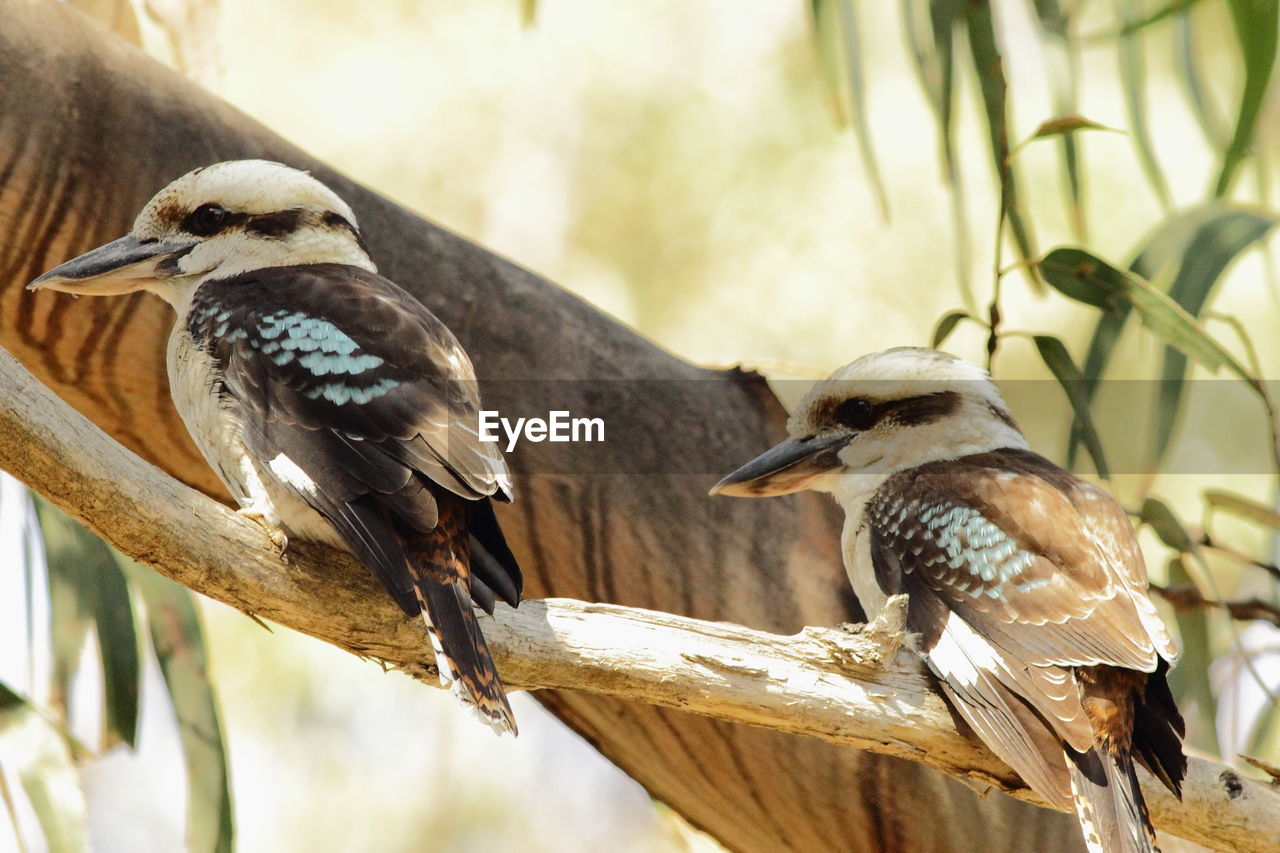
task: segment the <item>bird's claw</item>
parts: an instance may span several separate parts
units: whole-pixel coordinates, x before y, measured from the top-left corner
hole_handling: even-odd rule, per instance
[[[872,640],[878,644],[878,656],[881,661],[891,661],[903,645],[914,648],[918,635],[910,634],[906,626],[909,600],[906,594],[897,594],[889,597],[881,609],[872,620],[862,625],[844,626],[844,628]]]
[[[237,509],[237,514],[256,523],[263,528],[276,548],[279,556],[283,557],[288,547],[288,538],[284,531],[271,524],[261,512],[251,507]]]

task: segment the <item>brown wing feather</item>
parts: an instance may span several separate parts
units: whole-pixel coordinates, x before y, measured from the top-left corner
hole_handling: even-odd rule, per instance
[[[1145,567],[1126,514],[1104,493],[1028,451],[1006,450],[927,465],[890,477],[867,506],[872,562],[883,590],[909,593],[908,629],[920,634],[922,651],[958,711],[984,740],[1044,796],[1061,806],[1075,802],[1084,824],[1145,844],[1149,827],[1132,772],[1132,757],[1149,766],[1176,793],[1186,769],[1179,742],[1184,728],[1164,678],[1174,647],[1147,596]]]
[[[1158,650],[1168,647],[1168,633],[1153,637],[1154,610],[1144,619],[1137,598],[1144,598],[1145,572],[1138,551],[1118,548],[1122,533],[1109,528],[1101,538],[1090,530],[1097,518],[1115,524],[1083,482],[1031,453],[1006,451],[922,466],[891,477],[867,509],[876,537],[902,556],[908,585],[915,580],[943,599],[951,610],[1022,663],[1066,666],[1108,664],[1150,671],[1155,668]],[[939,519],[936,525],[914,523],[920,517]],[[899,516],[914,519],[910,524],[898,523]],[[1076,504],[1087,506],[1083,516]]]

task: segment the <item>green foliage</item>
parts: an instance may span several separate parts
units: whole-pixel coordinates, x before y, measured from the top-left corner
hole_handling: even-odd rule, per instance
[[[847,0],[812,0],[810,5],[822,61],[823,75],[840,121],[855,128],[860,156],[877,198],[882,214],[888,217],[889,205],[878,163],[876,158],[867,113],[862,51],[856,14],[856,4]]]
[[[89,632],[95,634],[102,683],[103,735],[98,751],[137,744],[141,676],[138,637],[148,635],[177,717],[189,787],[188,850],[221,853],[232,850],[233,828],[226,757],[216,700],[206,674],[203,633],[191,592],[152,571],[124,560],[96,536],[43,500],[36,500],[35,508],[44,545],[50,602],[52,676],[48,701],[36,703],[0,683],[0,768],[11,766],[37,819],[49,850],[74,851],[87,849],[87,813],[75,763],[94,754],[71,737],[71,696]],[[18,827],[14,797],[0,773],[0,793],[14,826]],[[29,550],[25,576],[32,578],[38,569],[33,551]],[[146,619],[132,604],[136,592],[145,604]]]
[[[1221,170],[1214,191],[1215,196],[1221,198],[1226,196],[1233,182],[1238,168],[1249,154],[1254,141],[1257,124],[1270,83],[1277,49],[1277,30],[1280,25],[1280,5],[1273,0],[1229,0],[1228,4],[1234,23],[1245,71],[1245,84],[1241,92],[1236,124],[1232,138],[1223,157]]]
[[[54,706],[63,717],[67,716],[68,699],[88,632],[92,627],[98,638],[99,660],[103,677],[106,725],[101,749],[107,749],[121,742],[136,746],[140,673],[138,644],[128,586],[108,546],[41,498],[35,504],[45,546],[52,616],[53,650]]]
[[[59,853],[73,853],[88,849],[86,805],[75,768],[70,740],[64,731],[29,701],[0,683],[0,768],[12,768],[37,819],[49,850]],[[18,826],[12,793],[0,775],[0,785],[6,785],[3,793],[13,826]]]
[[[941,347],[946,340],[962,321],[968,320],[982,325],[982,321],[968,312],[961,310],[953,310],[942,316],[936,324],[930,339],[930,346],[935,349]]]
[[[189,798],[187,849],[201,853],[230,853],[233,839],[232,813],[226,754],[216,700],[208,678],[203,632],[192,594],[184,587],[147,568],[118,557],[137,587],[146,606],[150,636],[177,719],[187,774]]]
[[[1275,530],[1280,530],[1280,512],[1265,506],[1242,496],[1216,489],[1205,490],[1203,495],[1206,503],[1211,509],[1223,511]]]
[[[1120,270],[1084,250],[1072,248],[1058,248],[1046,255],[1039,265],[1046,279],[1064,295],[1108,313],[1117,315],[1128,310],[1136,311],[1145,326],[1168,345],[1195,359],[1208,370],[1215,371],[1224,366],[1241,378],[1252,379],[1248,371],[1183,308],[1140,277]]]
[[[1106,478],[1110,476],[1101,440],[1093,423],[1085,382],[1081,373],[1061,340],[1050,335],[1034,335],[1033,339],[1040,357],[1056,378],[1066,394],[1074,412],[1074,429],[1078,430],[1100,476]]]

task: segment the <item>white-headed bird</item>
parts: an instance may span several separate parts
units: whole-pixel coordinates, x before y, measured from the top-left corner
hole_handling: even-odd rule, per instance
[[[1156,850],[1155,839],[1133,766],[1136,759],[1178,796],[1187,765],[1180,745],[1185,729],[1166,680],[1176,649],[1149,598],[1144,561],[1128,518],[1107,494],[1032,452],[985,370],[934,350],[900,348],[861,357],[814,386],[789,421],[787,439],[718,483],[712,493],[748,497],[778,495],[809,488],[832,493],[846,512],[841,551],[861,605],[873,616],[894,593],[908,595],[907,628],[952,705],[987,745],[1050,803],[1078,814],[1088,848],[1109,853]]]
[[[282,549],[290,536],[343,548],[365,564],[405,613],[425,617],[442,683],[498,731],[516,731],[511,710],[472,608],[472,601],[492,614],[496,596],[516,607],[522,586],[521,573],[495,518],[490,499],[511,500],[510,476],[496,444],[480,442],[477,430],[479,402],[472,364],[452,333],[413,296],[375,271],[350,207],[331,190],[304,172],[256,159],[197,168],[161,190],[143,208],[128,235],[58,266],[28,285],[75,294],[115,295],[146,289],[172,304],[178,315],[166,349],[171,396],[198,448],[248,516],[262,523]]]

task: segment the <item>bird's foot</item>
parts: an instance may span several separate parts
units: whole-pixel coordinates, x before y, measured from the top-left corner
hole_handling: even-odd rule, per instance
[[[237,514],[258,524],[265,531],[277,550],[278,556],[284,557],[288,547],[288,538],[284,531],[270,523],[263,513],[252,507],[245,507],[237,510]]]
[[[907,632],[908,595],[898,594],[889,597],[875,617],[865,625],[860,626],[859,634],[878,643],[880,660],[886,662],[891,661],[903,645],[913,646],[915,638]]]

